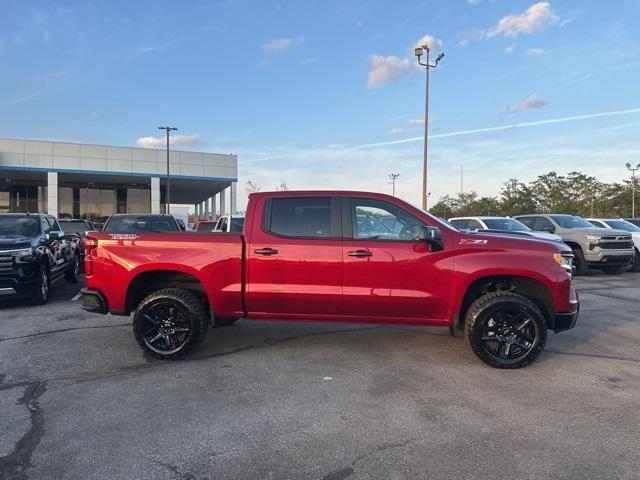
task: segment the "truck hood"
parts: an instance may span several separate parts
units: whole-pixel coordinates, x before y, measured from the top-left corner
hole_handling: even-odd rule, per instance
[[[28,248],[32,246],[32,238],[28,237],[21,236],[15,235],[0,235],[0,250],[5,250],[23,248]]]
[[[536,245],[547,245],[557,251],[557,249],[566,250],[569,248],[563,243],[554,239],[538,236],[531,235],[532,232],[522,232],[518,233],[495,231],[478,230],[477,232],[462,232],[463,234],[460,238],[459,245],[472,245],[476,244],[480,246],[484,245],[491,246],[492,244],[496,245],[496,242],[509,242],[501,245],[503,247],[523,248],[525,249],[530,248]],[[550,234],[553,238],[558,236]]]
[[[553,241],[558,242],[562,242],[562,237],[556,234],[554,234],[547,232],[532,231],[530,232],[525,232],[528,234],[537,238]]]
[[[623,236],[627,237],[630,236],[630,232],[620,230],[599,228],[590,228],[568,229],[568,231],[573,230],[590,234],[602,236]]]

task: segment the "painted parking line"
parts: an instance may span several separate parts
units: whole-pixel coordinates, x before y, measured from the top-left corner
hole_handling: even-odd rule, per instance
[[[78,301],[81,295],[81,292],[79,292],[69,301],[73,302],[77,301],[77,299]]]

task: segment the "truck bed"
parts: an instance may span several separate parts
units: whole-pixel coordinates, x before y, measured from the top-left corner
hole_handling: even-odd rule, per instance
[[[203,285],[217,315],[231,317],[244,315],[242,297],[242,263],[244,251],[244,240],[241,234],[176,232],[168,233],[91,233],[89,238],[97,240],[99,248],[94,248],[85,260],[86,288],[101,290],[109,300],[108,309],[111,313],[129,314],[130,310],[127,297],[127,291],[131,291],[131,286],[140,286],[152,280],[152,276],[145,277],[145,272],[170,270],[193,278]]]

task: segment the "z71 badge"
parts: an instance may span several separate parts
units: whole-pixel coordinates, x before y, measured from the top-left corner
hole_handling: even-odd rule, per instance
[[[463,238],[459,240],[459,245],[475,245],[477,246],[482,245],[486,245],[488,242],[488,240],[484,239]]]

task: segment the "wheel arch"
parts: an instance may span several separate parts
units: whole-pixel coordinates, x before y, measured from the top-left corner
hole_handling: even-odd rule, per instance
[[[168,288],[180,288],[194,293],[208,308],[214,309],[204,285],[196,275],[175,269],[168,268],[159,270],[149,270],[138,272],[131,280],[128,285],[125,297],[125,312],[127,315],[136,308],[143,299],[152,292]]]
[[[459,327],[464,324],[464,319],[469,308],[474,301],[485,293],[502,290],[515,292],[527,298],[532,301],[540,308],[544,315],[548,326],[553,324],[555,313],[555,307],[552,294],[548,287],[538,280],[530,277],[514,275],[491,275],[478,278],[471,282],[467,287],[461,301],[459,311]]]
[[[562,241],[573,250],[574,249],[578,249],[582,251],[584,251],[583,250],[580,244],[576,242],[572,241]]]

